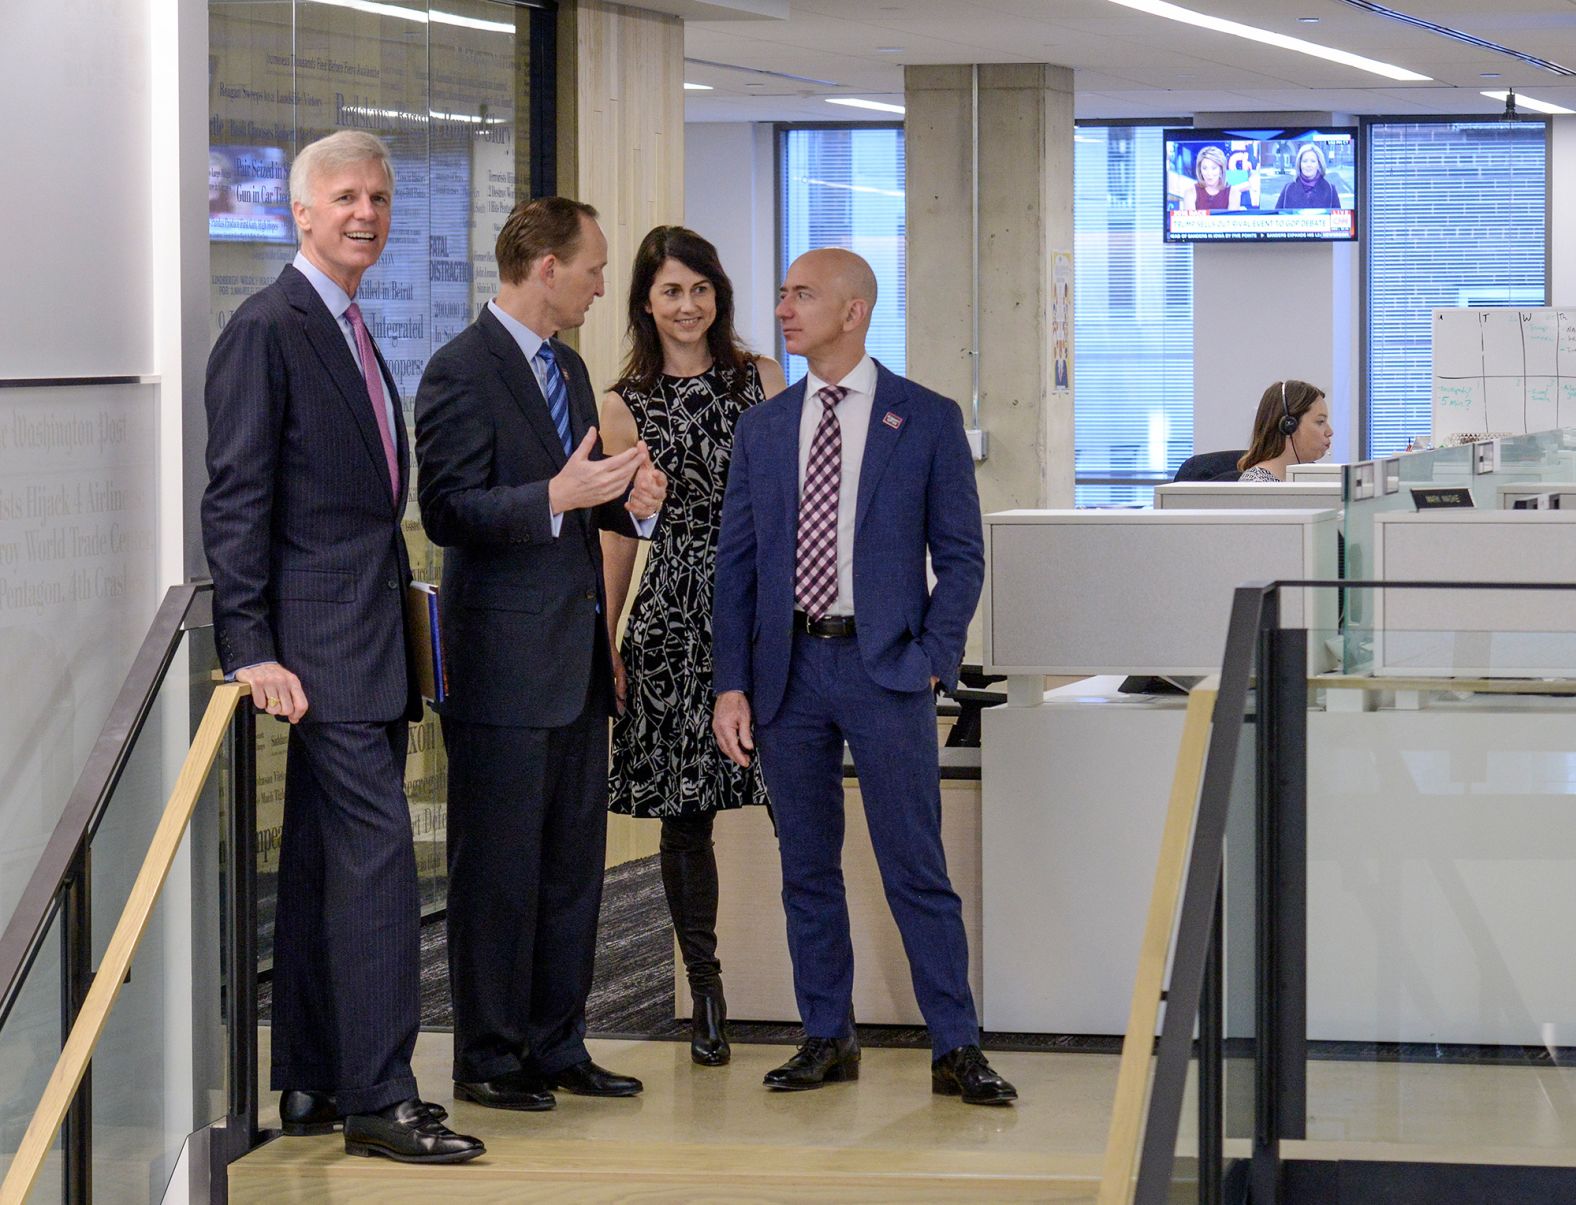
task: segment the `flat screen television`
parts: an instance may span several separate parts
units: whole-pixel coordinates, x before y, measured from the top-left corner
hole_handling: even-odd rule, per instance
[[[210,146],[209,173],[209,236],[211,241],[268,242],[295,242],[295,227],[289,202],[288,167],[282,147],[230,146]]]
[[[1167,242],[1267,241],[1350,241],[1358,238],[1358,131],[1353,127],[1275,129],[1166,129],[1163,140],[1165,161],[1164,236]]]

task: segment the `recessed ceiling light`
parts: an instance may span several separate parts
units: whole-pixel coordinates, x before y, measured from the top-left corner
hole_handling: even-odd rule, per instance
[[[700,83],[686,81],[683,86],[685,91],[702,91],[713,90],[713,86]]]
[[[1484,72],[1480,74],[1480,78],[1489,79],[1496,79],[1501,78],[1501,73],[1495,72]]]
[[[901,53],[905,48],[898,46],[880,46],[875,48],[878,53]]]
[[[1517,110],[1529,110],[1533,112],[1547,114],[1576,114],[1576,110],[1551,103],[1530,98],[1520,92],[1514,96]],[[1507,91],[1482,91],[1482,96],[1501,101],[1507,100]]]
[[[904,106],[890,103],[850,97],[828,97],[827,103],[877,111],[905,114],[906,110]]]
[[[1163,0],[1109,0],[1122,6],[1206,29],[1297,52],[1370,72],[1393,80],[1429,82],[1430,77],[1381,61],[1312,43],[1301,39],[1187,9]]]
[[[1304,16],[1297,18],[1297,22],[1305,24],[1317,24],[1320,22],[1320,18],[1316,16]]]
[[[743,85],[747,88],[762,88],[766,86],[763,82],[755,81],[747,82]]]

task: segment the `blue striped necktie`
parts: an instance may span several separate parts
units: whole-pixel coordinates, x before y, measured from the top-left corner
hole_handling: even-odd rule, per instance
[[[541,377],[545,384],[545,391],[551,418],[558,432],[566,457],[571,454],[571,437],[569,420],[567,387],[549,344],[544,340],[539,349],[536,358],[541,366]]]

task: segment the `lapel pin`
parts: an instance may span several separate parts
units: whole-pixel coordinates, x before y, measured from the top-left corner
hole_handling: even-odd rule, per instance
[[[889,411],[884,414],[882,421],[885,425],[895,431],[900,430],[904,422],[902,417],[893,412]]]

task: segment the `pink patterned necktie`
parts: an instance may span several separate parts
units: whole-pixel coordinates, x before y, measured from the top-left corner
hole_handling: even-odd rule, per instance
[[[350,322],[356,343],[364,380],[381,437],[391,484],[391,495],[398,497],[399,481],[395,445],[390,425],[380,366],[358,305],[352,302],[344,313]]]
[[[820,619],[836,598],[838,589],[837,537],[842,441],[835,407],[849,392],[844,387],[827,385],[816,392],[824,409],[812,443],[798,513],[795,593],[796,605],[812,620]]]

